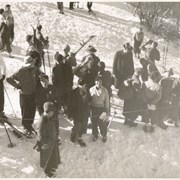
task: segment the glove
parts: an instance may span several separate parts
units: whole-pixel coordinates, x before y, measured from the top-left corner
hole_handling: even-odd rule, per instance
[[[48,144],[43,144],[42,146],[41,144],[41,149],[44,150],[50,149],[49,148]]]
[[[3,81],[4,81],[4,80],[6,76],[4,75],[2,75],[2,78],[0,80]]]
[[[22,89],[19,83],[17,86],[17,89],[21,90]]]

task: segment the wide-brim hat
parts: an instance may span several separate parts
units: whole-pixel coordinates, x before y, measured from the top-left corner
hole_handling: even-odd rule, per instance
[[[26,67],[27,67],[35,63],[35,61],[31,56],[27,56],[24,58],[24,62],[23,66]]]
[[[91,45],[90,44],[86,50],[88,52],[92,52],[93,53],[97,52],[97,49],[96,49]]]

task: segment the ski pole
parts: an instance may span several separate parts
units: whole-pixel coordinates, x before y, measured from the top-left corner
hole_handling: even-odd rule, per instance
[[[8,144],[8,148],[9,147],[13,148],[13,146],[12,142],[10,138],[10,136],[8,132],[5,124],[3,122],[3,125],[4,127],[9,140],[10,144]]]
[[[42,55],[42,60],[43,64],[44,72],[46,75],[45,63],[44,55]]]
[[[50,160],[53,150],[55,146],[55,142],[53,142],[53,144],[50,150],[49,155],[46,161],[44,168],[43,167],[44,173],[46,169]]]
[[[49,65],[50,75],[51,73],[51,67],[50,60],[49,51],[47,50],[48,61]]]
[[[114,111],[113,115],[110,121],[109,122],[107,129],[109,129],[110,126],[112,121],[117,113],[114,109]]]
[[[15,116],[16,117],[17,117],[12,104],[7,91],[4,85],[4,89],[10,104],[12,109]]]

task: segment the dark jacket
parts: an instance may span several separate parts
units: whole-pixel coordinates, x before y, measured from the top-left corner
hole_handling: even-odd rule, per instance
[[[56,91],[53,85],[49,84],[47,88],[42,87],[42,86],[39,82],[38,84],[36,94],[36,105],[39,106],[43,106],[44,103],[50,101],[48,102],[52,102],[56,107],[57,101],[57,96]]]
[[[119,51],[117,51],[114,57],[113,66],[113,73],[115,76],[115,77],[118,81],[122,81],[126,80],[131,77],[134,73],[134,69],[133,56],[132,52],[125,53],[121,50]]]
[[[44,168],[47,162],[47,161],[49,157],[49,160],[47,166],[53,168],[57,169],[57,168],[60,163],[60,158],[58,144],[56,132],[55,127],[53,121],[49,119],[43,115],[42,115],[39,121],[37,126],[38,136],[38,141],[39,141],[41,145],[40,158],[40,167]],[[44,149],[44,144],[45,144],[49,147],[46,149]],[[49,156],[50,154],[51,151],[51,156]]]
[[[132,98],[125,100],[124,99],[123,114],[126,118],[133,120],[135,120],[141,112],[140,112],[142,107],[141,102],[141,97],[140,99],[141,91],[141,83],[139,79],[136,75],[132,75],[134,76],[130,79],[130,85],[128,85],[132,88],[133,94]]]
[[[81,122],[85,122],[83,121],[87,118],[84,118],[89,116],[89,107],[90,95],[88,91],[85,86],[81,87],[78,87],[71,92],[68,97],[67,110],[68,108],[68,117],[74,119],[74,121]]]
[[[52,72],[52,80],[53,84],[57,90],[59,95],[60,96],[66,93],[71,91],[72,90],[73,82],[73,78],[72,67],[67,63],[63,61],[63,62],[59,63],[61,64],[56,64],[53,69]]]
[[[22,68],[10,77],[6,79],[8,83],[12,85],[14,87],[18,89],[21,89],[21,93],[25,95],[29,95],[35,93],[37,86],[37,84],[39,80],[39,76],[41,72],[35,66],[34,68],[22,67]]]
[[[113,79],[110,71],[109,71],[103,70],[105,71],[100,71],[99,74],[100,75],[102,76],[102,84],[107,90],[110,98],[112,95],[112,91],[111,87],[113,83]]]

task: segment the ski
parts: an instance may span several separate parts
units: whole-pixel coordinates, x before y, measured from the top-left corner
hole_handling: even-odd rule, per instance
[[[31,134],[26,134],[24,133],[16,127],[10,122],[6,119],[4,119],[6,118],[2,119],[3,123],[5,123],[11,128],[8,128],[9,132],[10,132],[18,138],[20,139],[29,138],[34,138],[36,135],[37,133],[34,129]]]
[[[76,55],[85,45],[95,37],[95,35],[90,36],[86,41],[83,41],[80,43],[81,47],[74,53],[72,54]]]
[[[16,131],[16,134],[19,134],[19,138],[21,135],[21,139],[22,138],[26,137],[22,132],[17,129],[14,125],[5,118],[4,119],[3,117],[2,122],[7,124],[12,128],[15,133]]]

